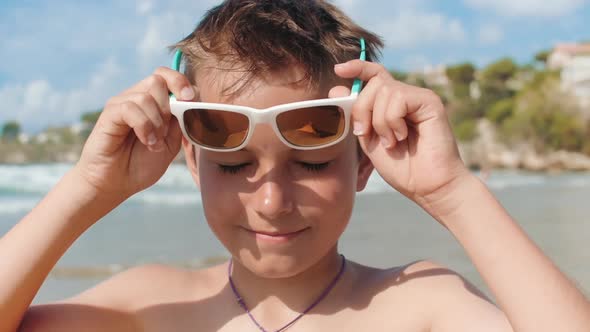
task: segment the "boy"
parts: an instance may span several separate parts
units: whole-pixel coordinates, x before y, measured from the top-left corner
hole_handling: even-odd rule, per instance
[[[373,60],[381,42],[374,35],[354,24],[334,6],[322,0],[289,1],[229,0],[209,11],[195,31],[175,46],[185,52],[186,76],[165,67],[121,94],[110,99],[87,142],[79,162],[28,215],[1,239],[0,331],[120,331],[283,331],[381,330],[410,331],[587,331],[590,325],[590,306],[587,300],[518,227],[488,191],[462,164],[440,100],[433,92],[396,82],[380,64],[357,60],[366,41],[366,60]],[[51,304],[28,307],[53,265],[86,229],[127,198],[157,182],[182,146],[190,172],[201,191],[207,223],[232,255],[230,262],[197,272],[154,265],[132,268],[70,299]],[[337,243],[351,215],[355,192],[363,189],[374,168],[391,186],[421,206],[457,238],[496,297],[499,309],[459,275],[428,260],[382,270],[351,262],[338,254]],[[338,100],[338,108],[328,104],[305,108],[307,101],[328,97]],[[275,114],[253,127],[256,108]],[[358,84],[350,88],[355,77],[367,83],[357,96]]]

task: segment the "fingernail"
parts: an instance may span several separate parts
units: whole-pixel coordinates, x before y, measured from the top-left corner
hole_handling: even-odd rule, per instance
[[[192,100],[194,97],[194,92],[192,88],[190,87],[186,87],[181,90],[181,98],[184,100]]]
[[[157,139],[156,135],[152,132],[148,137],[148,144],[149,146],[153,146],[155,143],[156,145]]]
[[[403,135],[397,131],[394,130],[394,135],[398,141],[401,141],[405,139],[406,138],[401,136]]]
[[[386,137],[380,136],[380,140],[383,147],[388,148],[390,145],[390,140]]]
[[[357,136],[359,136],[363,135],[363,128],[362,123],[355,121],[353,124],[353,134]]]

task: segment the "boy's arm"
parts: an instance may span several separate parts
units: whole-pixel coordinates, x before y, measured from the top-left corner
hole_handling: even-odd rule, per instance
[[[91,186],[86,184],[77,174],[75,168],[68,172],[40,203],[4,236],[0,240],[0,318],[0,331],[15,331],[19,325],[37,292],[51,270],[63,254],[80,235],[95,222],[119,204],[122,200],[117,197],[98,196]]]
[[[355,133],[359,138],[361,148],[381,177],[395,189],[417,203],[450,230],[467,252],[516,331],[588,331],[590,326],[590,305],[584,296],[564,274],[558,270],[510,217],[485,186],[470,173],[463,163],[442,101],[434,92],[396,81],[383,66],[375,63],[353,60],[335,67],[336,74],[343,78],[359,78],[367,83],[359,95],[352,111]],[[440,311],[449,309],[441,306]]]
[[[509,215],[483,183],[476,176],[471,175],[458,180],[449,188],[450,192],[438,193],[439,197],[431,197],[431,202],[441,202],[440,198],[444,197],[444,210],[439,206],[426,204],[426,210],[450,231],[464,248],[495,297],[498,304],[506,315],[515,331],[558,331],[581,332],[588,331],[590,327],[590,303],[576,287],[533,242]],[[460,331],[457,326],[453,326],[452,331]]]
[[[185,96],[187,101],[195,97],[194,91],[188,79],[181,73],[161,66],[151,75],[119,95],[109,99],[85,144],[79,160],[76,165],[51,191],[36,207],[0,240],[0,332],[16,330],[35,295],[50,271],[59,259],[77,238],[94,223],[130,196],[153,185],[160,179],[180,149],[182,133],[177,121],[170,112],[169,97],[170,91],[178,96]],[[103,311],[94,316],[97,320],[107,317],[115,317]],[[97,303],[93,297],[91,303],[112,309],[111,303]]]

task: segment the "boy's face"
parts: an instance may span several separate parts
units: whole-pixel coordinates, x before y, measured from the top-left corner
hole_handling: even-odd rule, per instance
[[[336,245],[350,218],[354,201],[355,192],[363,189],[372,170],[372,166],[366,157],[358,158],[355,136],[351,134],[339,144],[319,150],[306,151],[294,150],[284,145],[269,125],[258,125],[246,149],[234,152],[213,152],[196,148],[183,138],[183,145],[188,166],[201,191],[203,207],[208,224],[233,257],[255,274],[269,278],[293,276],[307,269],[331,252],[335,252]],[[295,69],[254,81],[243,93],[229,101],[221,97],[221,91],[239,78],[236,74],[211,69],[206,72],[202,71],[195,77],[200,101],[240,105],[263,109],[280,104],[326,97],[327,92],[311,92],[304,88],[285,84],[300,79],[301,73]],[[236,168],[221,167],[220,165],[244,165]],[[327,164],[327,166],[310,166],[310,164]]]

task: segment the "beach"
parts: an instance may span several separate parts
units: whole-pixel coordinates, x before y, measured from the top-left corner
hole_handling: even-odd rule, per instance
[[[229,256],[209,229],[204,219],[199,192],[185,166],[174,163],[159,182],[149,189],[134,196],[111,212],[80,237],[58,263],[36,296],[34,303],[45,303],[69,297],[129,267],[150,263],[160,263],[189,268],[199,268],[224,261]],[[590,293],[590,251],[586,248],[590,238],[590,203],[590,173],[541,174],[518,171],[492,171],[486,183],[510,213],[541,248],[586,294]],[[339,244],[340,251],[349,259],[368,265],[379,267],[392,267],[427,258],[447,266],[463,275],[489,296],[492,296],[460,246],[449,232],[413,203],[389,187],[378,175],[374,174],[364,192],[359,193],[350,223]],[[23,166],[0,166],[0,235],[4,234],[39,201],[72,165],[66,164],[39,164]]]

